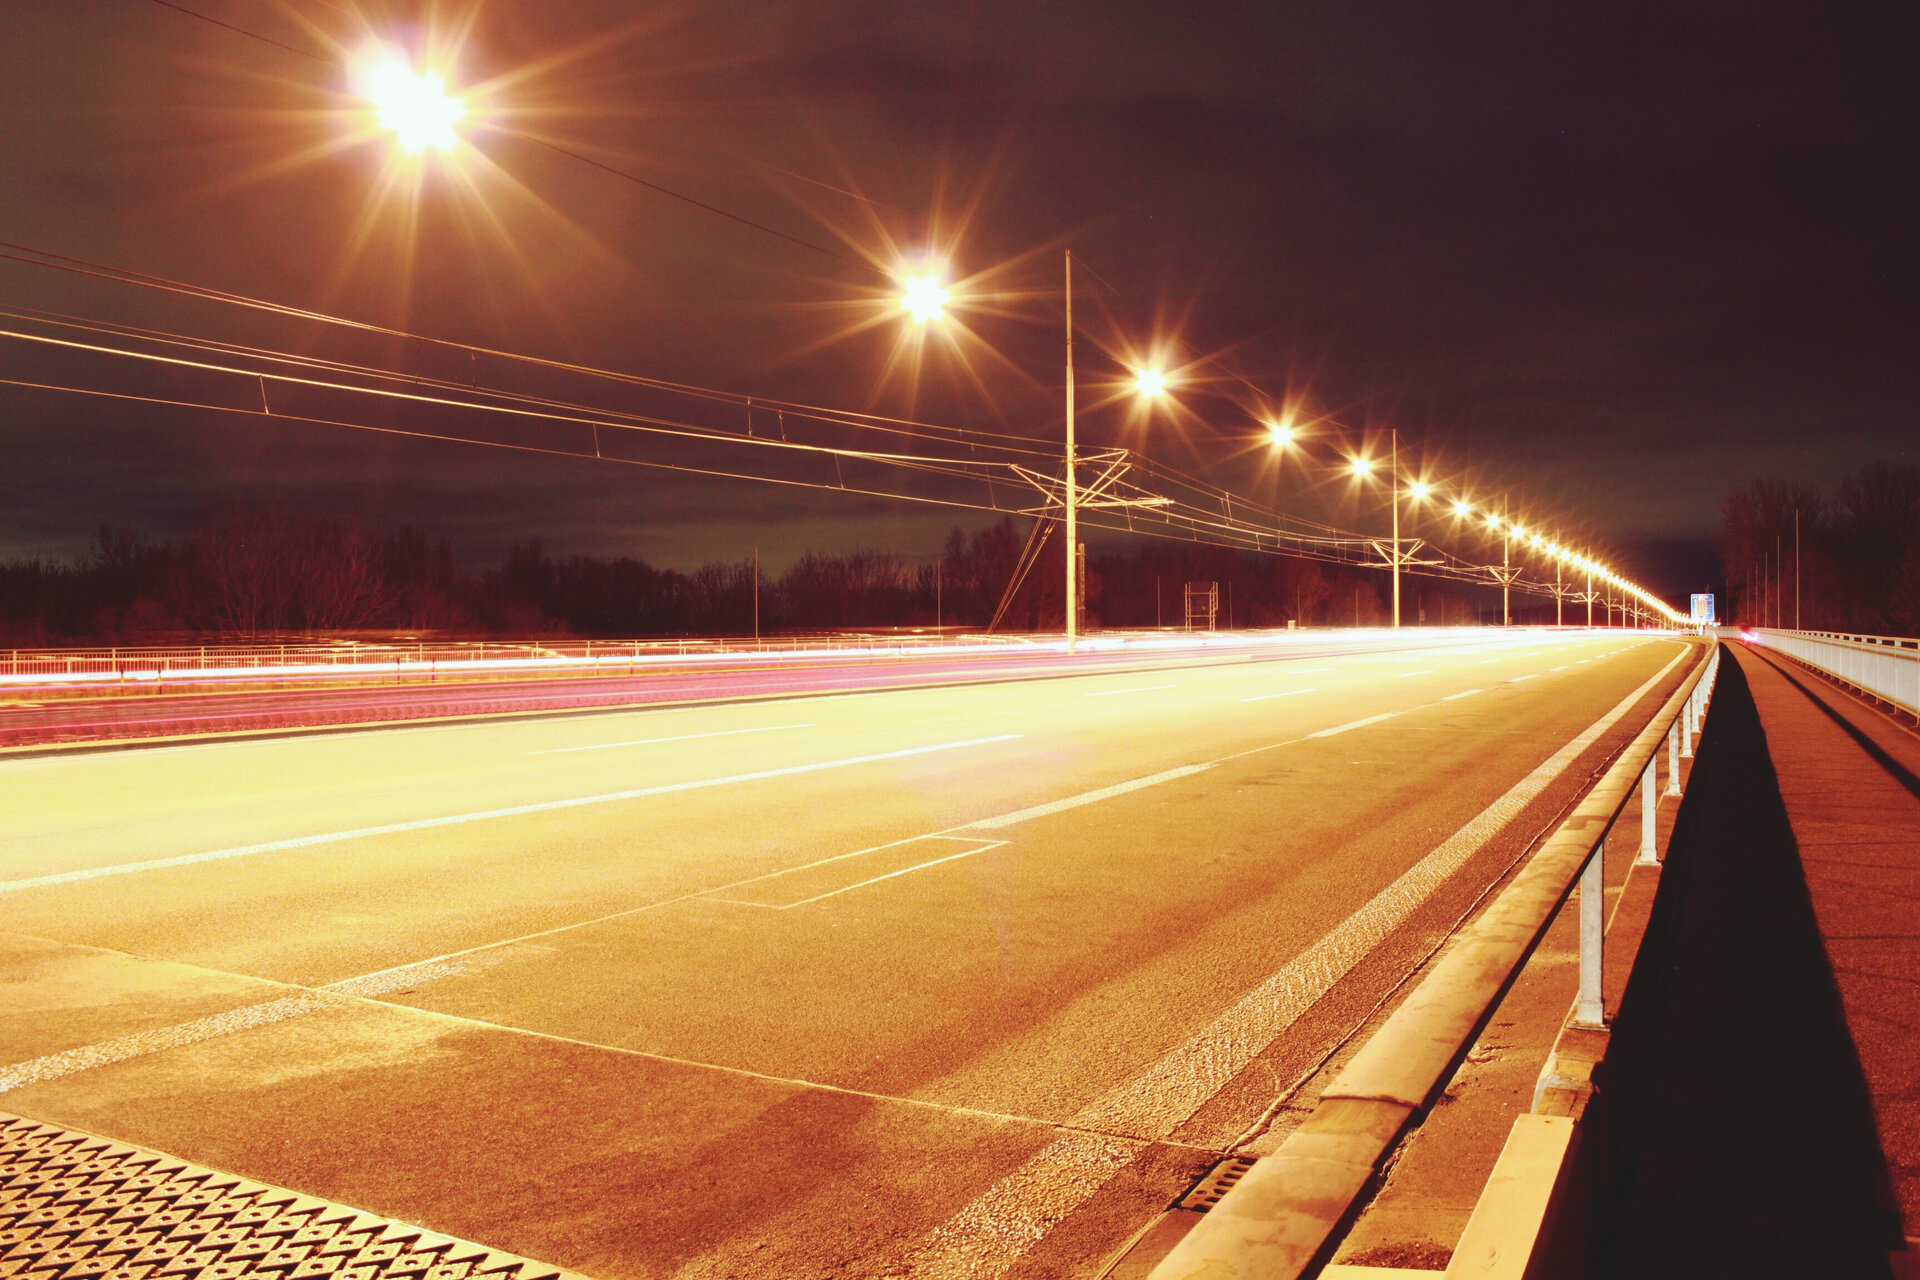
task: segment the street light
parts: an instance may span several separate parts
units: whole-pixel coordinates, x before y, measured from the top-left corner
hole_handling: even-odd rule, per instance
[[[467,114],[464,102],[447,92],[444,76],[435,72],[414,70],[396,54],[386,53],[361,72],[361,94],[373,108],[378,125],[394,134],[402,149],[409,154],[418,154],[430,148],[450,149],[459,141],[454,126]]]
[[[1074,653],[1078,637],[1079,575],[1080,561],[1077,538],[1076,403],[1072,298],[1072,257],[1070,248],[1064,252],[1065,396],[1065,478],[1064,493],[1066,548],[1065,630],[1068,653]],[[1167,376],[1158,368],[1144,367],[1135,370],[1134,388],[1143,397],[1151,400],[1167,392],[1169,384]]]
[[[927,324],[944,318],[951,295],[949,290],[943,286],[936,274],[908,278],[904,283],[899,305],[916,323]]]
[[[1391,430],[1389,503],[1392,515],[1392,627],[1397,630],[1401,624],[1401,594],[1400,583],[1401,569],[1406,558],[1401,551],[1400,521],[1401,485],[1398,464],[1397,427]],[[1363,480],[1373,474],[1376,464],[1368,456],[1357,454],[1348,459],[1349,470],[1356,479]],[[1286,446],[1292,442],[1293,436],[1291,431],[1277,424],[1268,424],[1269,439],[1277,446]],[[1426,497],[1431,488],[1423,483],[1416,482],[1407,491],[1417,499]]]

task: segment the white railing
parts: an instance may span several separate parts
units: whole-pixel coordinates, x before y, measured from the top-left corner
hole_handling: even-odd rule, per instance
[[[1741,633],[1755,642],[1796,659],[1920,719],[1920,639],[1823,632],[1757,628]]]

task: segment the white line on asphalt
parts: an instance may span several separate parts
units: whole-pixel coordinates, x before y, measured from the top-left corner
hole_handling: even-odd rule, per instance
[[[976,842],[976,847],[889,872],[789,903],[759,903],[744,899],[716,898],[712,900],[733,905],[751,906],[777,910],[786,910],[815,903],[850,891],[914,872],[1004,846],[1011,842],[1004,840]],[[943,839],[955,839],[955,837],[927,837]]]
[[[1435,673],[1435,669],[1427,669],[1418,671],[1406,673],[1398,673],[1397,678],[1408,678],[1421,675]]]
[[[1539,673],[1530,673],[1511,678],[1509,683],[1517,683],[1536,678]]]
[[[533,751],[527,754],[551,754],[590,751],[614,748],[686,741],[700,739],[810,728],[815,726],[808,723],[749,728],[689,734],[640,740],[593,744]]]
[[[1266,1048],[1623,716],[1687,656],[1684,652],[1340,924],[1243,997],[1215,1021],[1070,1119],[1060,1136],[920,1240],[904,1260],[908,1275],[926,1280],[990,1280],[1001,1275],[1064,1218],[1092,1196],[1149,1144],[1172,1133]]]
[[[0,1094],[98,1067],[271,1024],[310,1013],[340,1001],[316,994],[303,994],[273,1000],[32,1059],[0,1068]]]
[[[1093,803],[1136,790],[1200,773],[1213,767],[1211,763],[1184,766],[1007,813],[964,824],[949,830],[997,829]]]
[[[621,801],[802,774],[1014,740],[1024,735],[1006,734],[719,777],[686,781],[615,792],[359,828],[192,854],[97,867],[0,882],[0,893],[66,884],[110,876],[178,867],[263,853],[284,851],[364,838]]]
[[[1443,697],[1440,701],[1451,701],[1482,692],[1485,690],[1476,688],[1462,691]]]
[[[1161,685],[1091,692],[1082,695],[1087,698],[1113,696],[1142,692],[1163,690],[1177,688],[1178,684],[1166,684]]]
[[[1294,745],[1313,738],[1330,736],[1358,727],[1419,710],[1438,702],[1387,713],[1310,734],[1233,752],[1217,760],[1171,770],[1011,813],[824,858],[805,864],[669,896],[626,909],[495,940],[406,963],[331,985],[342,990],[362,981],[397,981],[407,985],[415,974],[439,973],[438,966],[501,948],[602,925],[828,863],[922,839],[980,827],[994,828],[1123,794],[1243,758]]]
[[[1310,688],[1305,688],[1244,698],[1240,699],[1240,703],[1248,703],[1266,700],[1316,692],[1317,690]]]
[[[1304,737],[1314,739],[1332,736],[1380,722],[1401,714],[1400,712],[1387,712],[1310,733]]]
[[[1557,666],[1551,669],[1552,672],[1558,672],[1570,669],[1569,665],[1560,665],[1562,666]]]

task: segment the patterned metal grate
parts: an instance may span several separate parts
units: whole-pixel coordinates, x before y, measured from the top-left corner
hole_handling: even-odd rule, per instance
[[[248,1275],[280,1280],[332,1277],[353,1280],[578,1280],[567,1272],[406,1225],[88,1135],[0,1114],[0,1280],[231,1280]]]
[[[1253,1165],[1254,1157],[1227,1157],[1209,1170],[1177,1203],[1176,1208],[1206,1212],[1216,1205]]]

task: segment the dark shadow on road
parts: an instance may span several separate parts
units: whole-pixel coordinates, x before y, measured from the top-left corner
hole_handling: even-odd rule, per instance
[[[1759,717],[1739,664],[1724,659],[1699,758],[1678,821],[1665,877],[1668,882],[1649,937],[1665,947],[1664,963],[1642,964],[1626,991],[1616,1031],[1635,1042],[1613,1086],[1620,1122],[1616,1189],[1595,1227],[1596,1274],[1625,1280],[1667,1277],[1885,1277],[1901,1236],[1866,1086],[1816,920]]]

